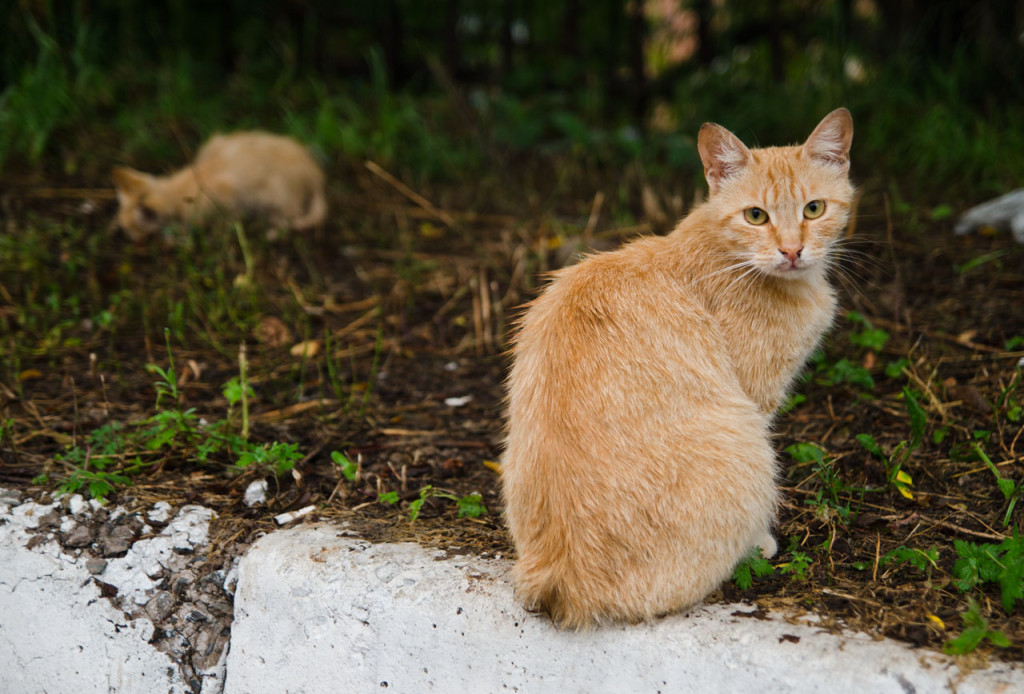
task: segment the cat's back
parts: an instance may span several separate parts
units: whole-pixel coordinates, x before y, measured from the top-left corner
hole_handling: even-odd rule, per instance
[[[687,279],[695,271],[686,264],[685,239],[652,236],[636,239],[616,250],[589,256],[579,263],[557,271],[543,292],[533,303],[522,321],[517,340],[519,354],[530,350],[532,341],[555,340],[582,350],[594,346],[596,340],[617,341],[640,337],[649,330],[665,333],[674,323],[709,320],[703,299]]]
[[[206,173],[228,170],[241,175],[256,175],[267,171],[267,166],[274,170],[301,173],[311,177],[322,178],[323,174],[308,150],[301,144],[290,137],[262,131],[243,131],[233,133],[213,135],[202,147],[196,157],[195,166]]]

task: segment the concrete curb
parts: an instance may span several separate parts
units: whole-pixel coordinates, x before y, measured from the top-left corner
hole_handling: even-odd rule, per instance
[[[376,545],[351,537],[337,525],[302,526],[273,533],[260,539],[232,572],[214,577],[229,593],[237,578],[229,647],[211,640],[201,669],[181,658],[181,648],[220,630],[218,617],[199,632],[194,617],[210,606],[206,591],[198,601],[160,610],[170,580],[178,584],[205,546],[210,510],[186,506],[161,518],[162,532],[148,531],[100,570],[88,551],[61,549],[52,527],[66,538],[85,526],[82,503],[43,505],[21,501],[0,489],[0,692],[191,692],[236,694],[393,691],[404,692],[729,692],[736,691],[924,694],[942,692],[999,694],[1024,690],[1024,666],[999,663],[973,673],[960,668],[960,660],[861,634],[830,635],[809,622],[790,623],[778,615],[754,615],[751,606],[715,604],[637,626],[616,625],[585,632],[557,631],[546,617],[526,612],[515,600],[508,580],[509,562],[403,544]]]
[[[413,544],[379,545],[348,537],[337,526],[306,526],[262,537],[241,560],[225,692],[232,694],[272,692],[376,691],[421,692],[724,692],[739,691],[919,693],[928,692],[987,693],[1024,691],[1024,671],[1002,664],[977,672],[962,672],[954,659],[889,640],[874,640],[864,634],[831,635],[809,623],[790,623],[775,614],[766,619],[753,618],[749,605],[710,605],[641,626],[614,626],[580,633],[555,630],[544,616],[527,613],[515,601],[507,578],[510,562],[469,556],[453,556]]]

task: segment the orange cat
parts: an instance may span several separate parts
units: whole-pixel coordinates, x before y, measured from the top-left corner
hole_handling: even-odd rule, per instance
[[[301,230],[321,225],[326,215],[323,173],[306,149],[291,138],[263,132],[239,132],[225,135],[215,135],[203,146],[192,164],[167,177],[157,177],[124,167],[115,168],[113,175],[120,206],[116,220],[133,241],[140,241],[172,222],[203,224],[215,212],[237,217],[253,215],[265,219],[272,227]]]
[[[853,119],[845,108],[826,116],[803,145],[751,150],[722,126],[705,124],[697,142],[711,194],[667,236],[644,238],[559,271],[521,319],[508,386],[508,431],[502,476],[507,522],[519,556],[513,574],[519,596],[530,607],[546,609],[559,625],[576,628],[610,620],[642,621],[698,602],[730,575],[738,561],[758,545],[771,557],[777,547],[771,533],[778,501],[775,455],[768,435],[771,422],[793,379],[833,319],[837,299],[827,280],[831,250],[847,223],[854,192],[848,176]]]

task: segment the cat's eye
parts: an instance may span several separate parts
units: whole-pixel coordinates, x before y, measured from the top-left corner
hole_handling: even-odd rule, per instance
[[[821,217],[825,210],[826,206],[825,202],[821,200],[815,200],[806,204],[803,211],[803,214],[806,219],[815,219]]]
[[[152,223],[157,221],[158,215],[154,209],[144,204],[139,206],[139,215],[143,222]]]
[[[760,208],[756,207],[745,208],[743,212],[744,218],[747,222],[753,225],[764,225],[768,220],[768,216],[767,212]]]

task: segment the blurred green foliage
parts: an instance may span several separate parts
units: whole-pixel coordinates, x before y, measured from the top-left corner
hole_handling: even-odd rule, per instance
[[[1018,39],[1024,19],[1012,0],[889,3],[878,0],[779,0],[773,3],[697,0],[570,0],[542,3],[531,0],[392,0],[337,3],[318,0],[132,3],[109,0],[21,0],[12,11],[0,50],[0,166],[48,166],[73,176],[89,156],[167,167],[214,130],[259,127],[293,133],[311,143],[326,160],[373,158],[418,178],[461,178],[502,166],[511,156],[570,156],[584,165],[619,167],[630,161],[700,175],[692,139],[703,120],[720,121],[750,143],[798,141],[830,109],[846,104],[858,123],[854,158],[867,164],[861,174],[897,177],[900,196],[914,200],[940,190],[945,204],[1001,191],[1024,180],[1024,132],[1014,126],[1024,118],[1024,55]],[[74,146],[83,128],[105,133],[108,149],[84,154]]]

